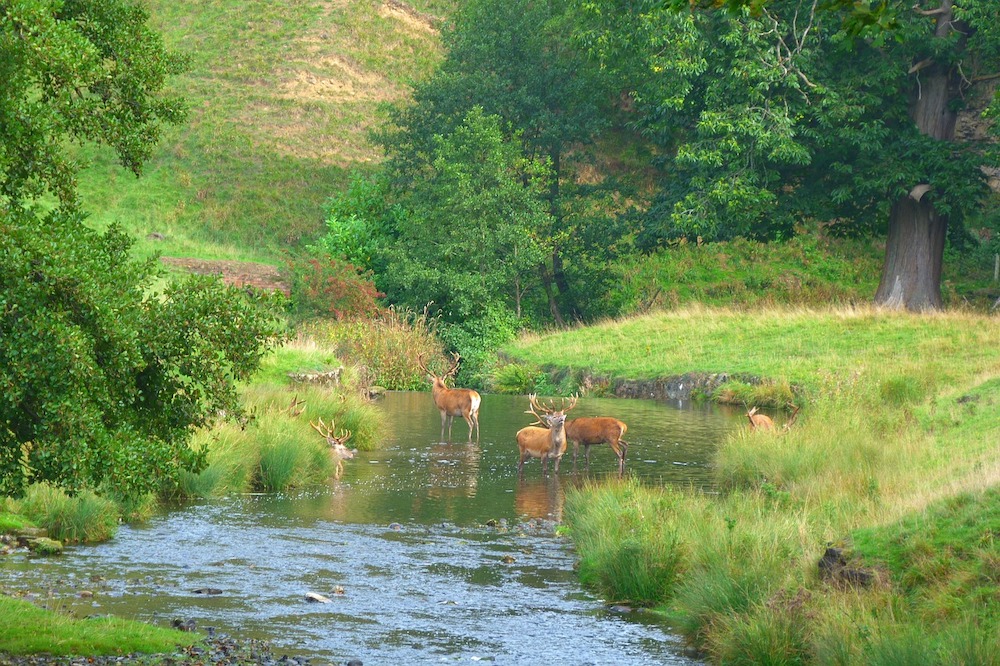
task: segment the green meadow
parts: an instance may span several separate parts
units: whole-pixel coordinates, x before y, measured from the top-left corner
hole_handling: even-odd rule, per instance
[[[720,444],[714,459],[717,494],[642,486],[630,481],[595,484],[573,492],[567,500],[566,530],[579,548],[581,578],[609,600],[654,606],[667,613],[685,636],[717,663],[995,664],[1000,657],[1000,545],[996,541],[1000,472],[1000,319],[961,311],[918,315],[863,308],[818,309],[768,308],[738,310],[691,307],[577,329],[525,337],[505,350],[517,361],[557,369],[585,369],[613,378],[657,378],[692,372],[721,372],[757,378],[735,392],[724,386],[711,399],[748,402],[774,395],[778,385],[801,409],[793,426],[782,428],[787,412],[775,411],[776,432],[741,430]],[[840,550],[840,574],[822,575],[818,564],[829,546]]]

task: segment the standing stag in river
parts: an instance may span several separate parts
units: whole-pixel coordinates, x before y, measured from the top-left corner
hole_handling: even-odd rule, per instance
[[[573,466],[576,470],[578,452],[580,444],[584,445],[587,471],[589,471],[589,450],[591,445],[606,443],[611,447],[617,457],[619,469],[619,476],[623,476],[628,443],[621,438],[626,434],[627,426],[623,421],[610,417],[580,417],[567,422],[565,426],[567,439],[574,444]]]
[[[519,451],[518,475],[522,475],[524,462],[527,457],[541,458],[543,476],[547,471],[547,462],[550,458],[555,460],[554,467],[558,473],[559,462],[567,447],[567,443],[565,427],[566,413],[574,408],[578,397],[572,397],[568,406],[564,398],[561,409],[557,410],[551,401],[547,406],[540,405],[535,394],[530,394],[529,399],[530,408],[526,413],[533,414],[537,419],[536,423],[544,427],[537,427],[533,424],[518,431],[516,435]]]
[[[432,396],[435,404],[441,415],[441,438],[444,439],[445,421],[448,425],[448,441],[451,441],[451,432],[454,416],[463,416],[469,427],[469,442],[471,442],[474,427],[476,434],[476,440],[480,441],[478,413],[481,402],[481,395],[474,390],[459,388],[451,389],[447,388],[445,380],[455,375],[459,365],[460,355],[453,352],[454,361],[451,368],[442,375],[438,376],[429,370],[423,360],[423,354],[418,355],[417,363],[419,368],[425,372],[432,383]]]

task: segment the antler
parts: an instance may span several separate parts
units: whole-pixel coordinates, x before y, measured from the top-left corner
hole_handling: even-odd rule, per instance
[[[323,421],[321,417],[318,417],[318,425],[314,422],[310,421],[310,425],[322,436],[325,438],[328,438],[332,436],[332,427],[328,427]],[[334,425],[335,425],[335,422],[330,422]]]
[[[342,444],[349,440],[352,435],[352,431],[348,430],[342,430],[339,436],[334,434],[335,421],[331,421],[330,427],[323,422],[322,417],[318,417],[318,424],[310,421],[310,425],[322,436],[329,442]]]
[[[538,423],[545,427],[549,427],[546,421],[538,412],[540,411],[547,415],[551,414],[557,411],[565,413],[573,409],[576,405],[578,399],[577,395],[572,396],[568,405],[566,403],[566,398],[561,398],[561,407],[557,410],[553,402],[550,400],[547,405],[543,405],[538,402],[536,394],[529,394],[529,401],[530,407],[525,413],[533,414],[536,418]]]
[[[451,367],[443,376],[443,378],[453,376],[457,371],[459,364],[460,358],[461,358],[459,354],[453,351],[452,354],[454,361]]]
[[[304,410],[305,400],[299,400],[296,394],[293,398],[290,404],[286,409],[291,417],[295,417],[301,414]]]
[[[422,353],[418,354],[417,363],[418,367],[428,375],[434,375],[429,370],[423,360],[424,353],[420,352]]]

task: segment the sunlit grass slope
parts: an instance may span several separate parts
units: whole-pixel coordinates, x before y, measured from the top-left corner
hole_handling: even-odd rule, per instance
[[[587,368],[621,378],[662,377],[690,372],[746,373],[797,386],[804,407],[790,431],[773,433],[739,430],[720,445],[714,460],[718,494],[644,486],[631,482],[592,485],[567,497],[566,521],[581,556],[580,576],[608,598],[663,606],[686,635],[719,663],[997,663],[1000,643],[1000,544],[996,539],[1000,476],[1000,318],[954,312],[921,316],[864,309],[812,311],[775,308],[754,312],[691,308],[565,332],[528,337],[508,347],[511,356],[557,367]],[[841,548],[852,567],[871,575],[866,585],[822,577],[817,563],[831,543]]]
[[[443,0],[415,0],[410,3],[349,1],[196,0],[180,3],[163,0],[147,0],[153,26],[162,33],[169,47],[190,57],[190,70],[170,83],[191,105],[187,123],[169,129],[140,180],[115,165],[107,151],[86,153],[95,163],[81,178],[83,203],[97,226],[118,221],[140,238],[139,251],[213,259],[278,260],[281,250],[314,236],[322,228],[323,202],[346,183],[349,170],[364,167],[380,158],[365,133],[384,119],[379,103],[405,99],[411,81],[427,76],[441,56],[435,17],[445,16],[454,2]],[[164,235],[164,240],[147,240],[152,233]]]

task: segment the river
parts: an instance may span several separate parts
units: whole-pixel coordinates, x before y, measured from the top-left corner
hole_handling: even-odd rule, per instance
[[[450,444],[439,442],[440,419],[427,392],[391,392],[379,399],[391,427],[383,447],[346,461],[342,479],[306,492],[244,495],[172,506],[142,524],[122,526],[115,538],[103,544],[68,547],[61,557],[36,558],[17,554],[0,559],[3,586],[49,596],[49,604],[80,616],[108,614],[167,625],[176,619],[194,620],[198,628],[268,640],[278,654],[310,657],[314,664],[341,664],[359,658],[365,665],[487,662],[501,664],[694,664],[679,640],[656,614],[613,607],[582,588],[575,577],[572,542],[553,533],[552,524],[561,520],[565,488],[586,479],[613,482],[618,468],[609,446],[592,447],[590,472],[583,471],[583,450],[575,473],[570,448],[557,475],[542,476],[539,461],[529,460],[519,480],[514,432],[531,421],[524,397],[485,395],[480,413],[481,441],[468,444],[465,421],[456,420]],[[676,484],[711,490],[710,456],[717,443],[741,420],[721,408],[670,404],[660,401],[585,398],[569,416],[612,415],[629,424],[626,473],[651,484]],[[309,592],[328,598],[328,603],[306,601]]]

